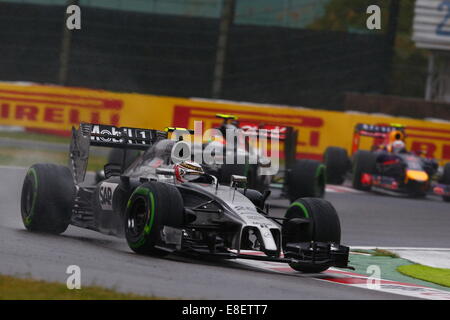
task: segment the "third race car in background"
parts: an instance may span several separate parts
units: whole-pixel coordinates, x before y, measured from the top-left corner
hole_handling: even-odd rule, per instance
[[[450,162],[440,168],[437,160],[427,156],[425,149],[414,152],[408,152],[405,145],[406,133],[406,127],[399,125],[380,125],[356,124],[354,133],[351,159],[347,153],[346,149],[338,147],[328,147],[324,154],[324,162],[327,167],[327,182],[334,184],[342,184],[349,175],[355,189],[367,191],[371,190],[404,194],[414,197],[422,197],[429,193],[433,193],[442,196],[445,201],[450,201]],[[361,137],[369,137],[374,139],[370,150],[360,150]]]
[[[223,120],[222,124],[216,128],[226,137],[226,130],[242,130],[245,135],[265,135],[269,140],[275,138],[279,139],[280,147],[279,161],[280,169],[278,173],[274,175],[261,175],[261,169],[266,165],[270,165],[270,159],[265,159],[264,155],[260,155],[257,146],[246,143],[240,146],[236,143],[232,147],[231,151],[223,140],[223,146],[226,152],[245,152],[247,160],[251,154],[258,154],[258,160],[256,164],[252,164],[248,161],[244,164],[224,164],[207,168],[218,176],[220,181],[227,184],[232,174],[247,176],[249,183],[249,187],[263,192],[272,188],[282,188],[281,196],[287,198],[292,201],[300,197],[323,197],[325,192],[325,177],[326,173],[325,166],[318,161],[309,159],[296,159],[298,131],[291,127],[265,123],[259,123],[252,120],[240,120],[234,115],[217,114],[216,117]],[[278,133],[274,133],[274,130],[278,130]]]

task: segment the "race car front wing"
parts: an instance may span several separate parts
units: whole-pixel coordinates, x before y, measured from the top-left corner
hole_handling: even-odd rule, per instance
[[[309,242],[287,243],[284,247],[284,252],[278,256],[274,255],[264,255],[246,254],[236,250],[228,250],[223,247],[215,249],[214,247],[205,243],[198,243],[188,240],[180,231],[177,237],[177,241],[169,243],[172,245],[177,244],[169,251],[177,251],[189,254],[223,258],[228,259],[245,259],[286,263],[294,263],[303,267],[318,266],[354,269],[348,265],[350,248],[342,245],[330,242],[319,242],[313,241]],[[174,232],[176,228],[170,228],[170,232]],[[165,226],[165,234],[168,235],[168,231]],[[160,249],[168,250],[167,246]],[[166,242],[166,245],[170,244]]]

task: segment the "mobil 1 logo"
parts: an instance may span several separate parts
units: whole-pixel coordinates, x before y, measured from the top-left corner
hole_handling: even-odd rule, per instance
[[[114,183],[104,182],[100,185],[99,194],[99,201],[102,209],[105,210],[112,210],[112,204],[113,196],[114,192],[118,185],[118,184]]]

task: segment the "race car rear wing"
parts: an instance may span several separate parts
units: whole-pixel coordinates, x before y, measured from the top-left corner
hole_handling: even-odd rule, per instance
[[[405,128],[404,126],[400,125],[393,124],[389,125],[378,125],[362,124],[360,123],[355,126],[355,133],[357,133],[362,136],[377,137],[384,137],[393,131],[400,131],[404,132]]]
[[[285,168],[290,169],[294,163],[296,158],[296,151],[298,135],[298,131],[292,127],[288,126],[282,126],[282,127],[270,125],[255,125],[248,122],[240,123],[240,128],[248,135],[264,136],[268,139],[277,139],[284,144],[284,150]]]
[[[371,137],[377,139],[385,139],[393,132],[399,133],[404,140],[405,136],[405,126],[399,124],[381,125],[375,125],[359,123],[355,125],[352,149],[352,153],[358,152],[361,137]]]
[[[151,129],[145,129],[125,127],[118,127],[110,125],[91,124],[87,123],[81,123],[79,129],[72,128],[72,137],[70,145],[69,164],[74,180],[77,185],[84,181],[89,155],[90,146],[117,148],[139,150],[147,150],[151,145],[160,140],[168,138],[168,132]],[[125,159],[121,162],[125,164]],[[126,154],[124,151],[124,158]]]

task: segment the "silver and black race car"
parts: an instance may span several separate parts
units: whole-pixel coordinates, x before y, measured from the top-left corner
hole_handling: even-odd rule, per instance
[[[304,272],[321,272],[332,266],[344,268],[348,267],[349,248],[340,244],[341,233],[338,215],[332,205],[323,199],[301,198],[292,203],[283,217],[270,216],[265,198],[260,192],[246,187],[246,177],[233,175],[229,185],[221,185],[216,177],[204,172],[201,165],[191,161],[174,163],[171,156],[172,150],[177,141],[168,138],[168,132],[133,128],[119,128],[111,126],[81,123],[79,129],[73,128],[68,167],[52,164],[35,164],[28,171],[24,180],[21,198],[21,213],[24,225],[28,230],[58,234],[63,232],[71,225],[125,238],[130,248],[140,254],[163,256],[170,253],[181,252],[188,254],[221,257],[227,259],[239,258],[286,262],[294,269]],[[105,179],[94,185],[84,182],[90,145],[145,151],[130,165],[105,164]],[[243,254],[240,250],[251,250],[262,251],[266,255],[260,256]]]

